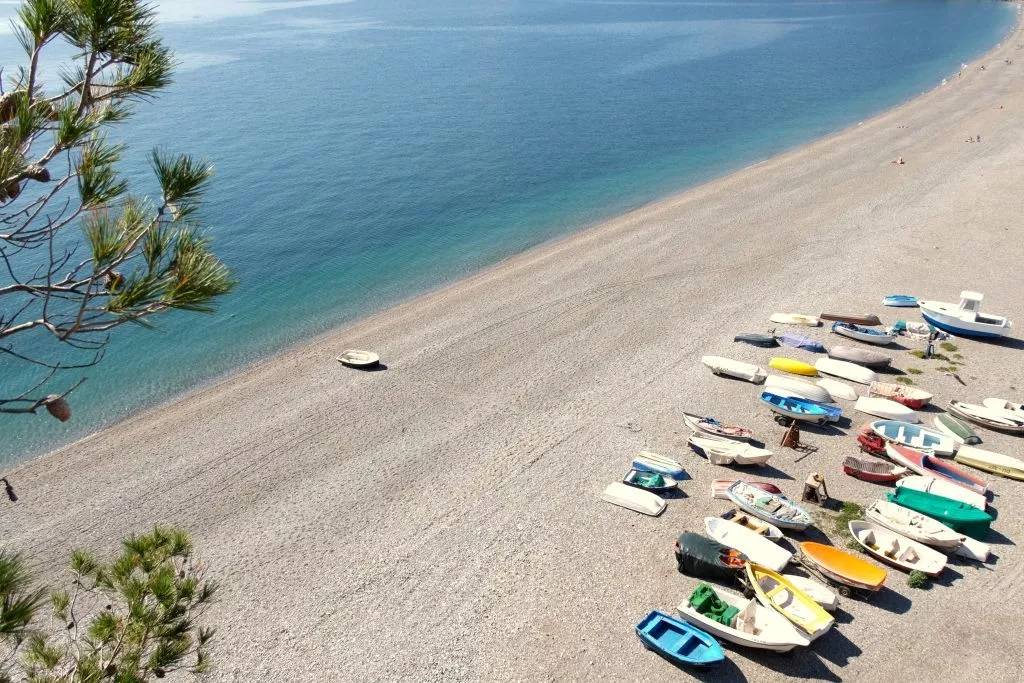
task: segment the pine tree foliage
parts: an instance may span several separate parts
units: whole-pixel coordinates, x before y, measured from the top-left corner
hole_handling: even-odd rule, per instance
[[[121,553],[105,563],[86,551],[76,551],[70,560],[71,586],[48,593],[33,587],[23,557],[0,553],[0,683],[139,683],[166,678],[193,678],[209,672],[209,649],[215,630],[201,624],[202,616],[216,595],[216,583],[205,580],[203,564],[195,558],[189,534],[177,529],[157,527],[150,533],[124,539]]]
[[[216,300],[236,286],[231,274],[214,253],[197,213],[214,169],[209,164],[189,156],[154,151],[151,163],[162,194],[157,200],[134,196],[117,168],[125,147],[111,139],[115,126],[131,116],[135,104],[152,99],[171,82],[174,63],[171,52],[156,34],[154,6],[137,0],[24,0],[13,27],[29,63],[7,74],[0,88],[0,363],[28,363],[38,367],[38,381],[0,399],[0,413],[32,413],[43,406],[62,420],[71,416],[65,398],[80,382],[61,387],[58,394],[43,389],[63,371],[91,366],[101,361],[111,330],[128,322],[150,325],[149,316],[172,309],[210,313]],[[74,50],[71,62],[44,68],[44,53],[59,43]],[[42,74],[56,74],[45,84]]]

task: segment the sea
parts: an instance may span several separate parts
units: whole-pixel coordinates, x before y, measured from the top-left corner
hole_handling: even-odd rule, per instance
[[[991,0],[350,0],[169,0],[157,3],[161,33],[180,61],[173,86],[108,134],[128,145],[121,167],[135,193],[155,192],[148,156],[155,147],[207,157],[217,168],[201,214],[219,256],[231,267],[241,285],[210,314],[170,313],[155,319],[157,330],[129,326],[116,330],[101,365],[59,375],[50,386],[55,393],[85,375],[88,380],[70,396],[74,417],[64,424],[46,415],[0,415],[0,475],[21,460],[53,449],[337,326],[443,285],[524,250],[842,129],[935,87],[1006,37],[1016,21],[1016,4]],[[41,377],[41,370],[0,353],[0,396],[17,395]],[[5,78],[27,61],[6,24],[20,3],[1,1],[0,58]],[[43,60],[46,82],[56,82],[57,63]],[[54,45],[55,59],[72,55],[66,46]]]

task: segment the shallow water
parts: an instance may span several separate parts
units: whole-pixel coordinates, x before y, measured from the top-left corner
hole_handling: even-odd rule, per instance
[[[160,331],[121,330],[103,363],[73,396],[74,420],[62,425],[48,417],[0,416],[0,464],[50,449],[274,351],[458,277],[516,252],[847,126],[926,90],[999,41],[1014,25],[1015,7],[1000,2],[796,1],[643,1],[359,0],[343,3],[307,2],[167,2],[164,35],[183,61],[174,87],[115,134],[133,143],[125,166],[136,190],[153,190],[144,161],[153,145],[206,155],[218,166],[204,215],[214,230],[218,252],[234,269],[242,285],[212,316],[170,314],[160,319]],[[0,357],[0,389],[8,395],[36,375]],[[0,57],[7,70],[21,61],[10,35],[0,35]]]

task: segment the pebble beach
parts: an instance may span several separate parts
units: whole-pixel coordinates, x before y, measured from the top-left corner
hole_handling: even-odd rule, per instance
[[[866,505],[889,489],[845,476],[839,464],[857,451],[856,432],[869,418],[842,401],[844,420],[833,428],[804,430],[808,453],[777,447],[784,431],[758,399],[758,386],[714,376],[699,360],[712,354],[761,365],[778,355],[814,363],[815,354],[794,348],[764,349],[732,342],[741,332],[766,332],[772,312],[876,312],[885,323],[920,319],[915,310],[882,308],[881,297],[898,293],[954,302],[963,288],[985,293],[984,310],[1016,320],[1015,338],[996,343],[955,338],[963,383],[909,352],[925,346],[905,340],[883,351],[942,407],[951,398],[979,404],[987,396],[1024,400],[1024,298],[1020,297],[1024,203],[1024,35],[1018,27],[1000,46],[926,94],[853,128],[509,259],[467,279],[314,339],[212,385],[9,471],[20,499],[0,516],[0,539],[36,558],[44,576],[55,580],[75,547],[113,550],[123,536],[162,523],[187,527],[222,592],[208,619],[218,630],[213,681],[683,680],[691,676],[721,681],[897,679],[951,681],[978,674],[993,682],[1019,680],[1023,662],[1016,629],[1024,581],[1024,484],[986,475],[994,491],[993,557],[985,565],[955,558],[930,590],[915,590],[893,569],[884,591],[868,600],[843,599],[835,628],[811,646],[784,657],[726,646],[728,661],[712,673],[682,671],[641,647],[632,627],[653,608],[672,613],[698,582],[677,572],[671,546],[681,531],[703,531],[703,518],[731,507],[709,496],[710,481],[747,472],[711,465],[688,449],[683,410],[750,427],[776,456],[748,476],[775,483],[796,500],[809,473],[824,473],[832,498]],[[676,458],[689,474],[660,517],[648,518],[600,501],[604,486],[621,478],[640,449]],[[387,368],[373,373],[344,369],[333,358],[351,347],[378,350]],[[987,450],[1024,458],[1024,439],[977,428]],[[789,539],[846,542],[822,512],[816,529]],[[826,344],[856,345],[822,328],[793,328]]]

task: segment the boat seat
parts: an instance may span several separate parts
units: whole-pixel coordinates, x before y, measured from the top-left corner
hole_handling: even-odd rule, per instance
[[[918,554],[914,551],[913,547],[908,547],[905,552],[900,555],[899,560],[909,563],[916,563],[919,558]]]

